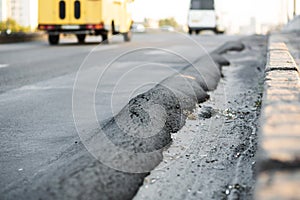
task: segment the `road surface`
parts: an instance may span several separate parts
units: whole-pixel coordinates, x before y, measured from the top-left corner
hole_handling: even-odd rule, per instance
[[[74,123],[72,107],[72,96],[76,78],[80,77],[84,83],[78,90],[85,90],[78,96],[85,99],[85,93],[95,93],[95,105],[96,115],[100,124],[119,112],[128,102],[131,98],[149,89],[162,80],[188,65],[196,59],[215,49],[227,41],[239,39],[235,36],[217,35],[205,35],[189,37],[185,35],[172,33],[135,34],[133,41],[125,44],[120,36],[114,37],[109,45],[99,45],[96,38],[89,38],[86,44],[80,45],[76,44],[75,38],[64,38],[59,46],[49,46],[46,41],[40,41],[16,44],[0,45],[0,139],[1,157],[0,188],[1,199],[83,199],[103,199],[117,199],[122,196],[125,200],[132,198],[138,188],[130,186],[141,185],[146,174],[130,174],[118,171],[102,165],[99,170],[90,172],[89,169],[99,165],[82,144]],[[81,119],[87,135],[94,132],[97,128],[96,124],[87,119]],[[97,85],[93,85],[91,80],[99,81]],[[115,181],[127,179],[123,182],[115,182]],[[86,109],[83,104],[82,110]]]

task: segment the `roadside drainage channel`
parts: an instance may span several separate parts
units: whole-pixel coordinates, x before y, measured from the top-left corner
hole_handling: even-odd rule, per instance
[[[223,55],[232,63],[229,67],[223,69],[224,78],[222,78],[216,90],[209,93],[210,97],[208,101],[199,104],[195,110],[188,115],[186,124],[178,133],[172,134],[172,143],[169,148],[164,149],[162,162],[144,179],[144,183],[133,200],[174,199],[172,200],[191,199],[252,199],[254,195],[257,140],[257,127],[263,89],[263,83],[265,62],[267,47],[267,41],[265,36],[251,36],[242,40],[246,47],[244,51],[236,53],[228,53]]]
[[[262,106],[262,115],[260,121],[261,125],[260,132],[260,146],[258,162],[259,170],[256,186],[256,199],[272,200],[275,199],[300,199],[300,192],[299,188],[300,182],[300,96],[300,86],[299,69],[287,46],[287,39],[285,34],[276,33],[270,36],[268,52],[268,61],[265,74],[264,94]]]

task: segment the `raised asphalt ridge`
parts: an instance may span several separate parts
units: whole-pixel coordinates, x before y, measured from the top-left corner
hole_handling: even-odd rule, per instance
[[[207,91],[211,91],[216,88],[222,75],[221,70],[223,65],[227,65],[230,63],[221,55],[228,51],[233,50],[240,51],[244,49],[244,45],[240,42],[229,42],[207,56],[200,57],[193,65],[188,66],[179,73],[167,78],[150,90],[134,98],[113,118],[104,125],[102,130],[96,130],[86,145],[90,143],[90,149],[98,156],[107,158],[103,164],[93,157],[85,150],[81,144],[72,146],[65,155],[62,155],[60,159],[64,157],[68,157],[68,161],[58,167],[57,166],[49,167],[49,172],[45,175],[35,177],[30,191],[26,189],[22,188],[15,189],[15,193],[9,198],[40,199],[132,199],[148,174],[154,168],[162,161],[162,148],[167,147],[171,140],[170,134],[178,131],[184,126],[188,113],[194,109],[197,103],[203,102],[209,98]],[[120,153],[115,151],[109,145],[103,142],[104,136],[100,132],[104,134],[115,146],[126,151]]]

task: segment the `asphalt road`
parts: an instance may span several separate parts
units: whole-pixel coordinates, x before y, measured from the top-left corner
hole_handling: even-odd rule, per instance
[[[82,144],[74,123],[72,105],[76,99],[72,98],[74,83],[79,94],[74,98],[84,98],[88,95],[95,94],[95,102],[86,102],[95,104],[95,114],[100,124],[120,111],[132,97],[148,90],[160,81],[182,69],[201,56],[215,49],[227,41],[236,40],[237,36],[225,36],[205,35],[189,37],[185,35],[170,33],[137,34],[131,43],[124,43],[121,37],[113,38],[109,45],[99,45],[96,38],[90,38],[86,44],[78,45],[75,39],[69,38],[64,38],[59,46],[50,46],[45,42],[41,41],[17,44],[0,45],[0,139],[1,157],[0,188],[1,199],[36,199],[71,198],[100,199],[108,199],[121,197],[131,198],[138,188],[127,188],[119,183],[115,183],[113,177],[120,177],[120,179],[129,179],[128,183],[138,185],[142,183],[145,174],[135,174],[131,175],[114,170],[106,166],[100,167],[98,171],[91,174],[88,170],[96,165],[96,161],[86,150]],[[88,135],[94,133],[98,125],[89,119],[82,118],[81,121],[84,126],[84,132]],[[80,109],[76,111],[78,115],[87,110],[83,104]],[[82,192],[71,191],[75,188],[81,188]],[[83,81],[75,85],[76,77]],[[81,177],[86,180],[78,182]],[[68,187],[71,185],[80,185],[76,187]],[[72,177],[75,173],[77,177]]]

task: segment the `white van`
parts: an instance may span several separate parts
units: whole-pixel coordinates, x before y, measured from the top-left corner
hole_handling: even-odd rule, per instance
[[[188,28],[189,34],[192,34],[194,31],[197,35],[198,34],[203,30],[211,30],[215,32],[216,33],[224,33],[224,30],[221,30],[218,26],[217,21],[217,17],[215,9],[215,4],[214,0],[191,0],[189,13],[188,14]]]

